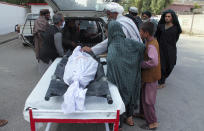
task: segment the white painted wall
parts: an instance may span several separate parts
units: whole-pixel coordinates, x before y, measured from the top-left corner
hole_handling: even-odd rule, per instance
[[[0,13],[1,11],[0,16],[0,34],[4,34],[12,32],[14,32],[14,28],[16,24],[23,24],[24,22],[25,16],[27,13],[27,8],[23,7],[24,6],[20,6],[4,3],[5,2],[0,2]]]
[[[39,14],[39,11],[42,9],[49,9],[51,17],[54,15],[52,8],[48,5],[31,5],[31,13],[35,13]]]
[[[181,26],[183,32],[181,33],[187,33],[199,35],[204,35],[204,14],[195,14],[193,18],[193,16],[194,15],[178,15],[179,22]],[[159,18],[162,16],[158,15]],[[193,22],[192,20],[193,19]]]
[[[178,18],[181,25],[182,29],[184,33],[190,33],[195,34],[204,35],[204,14],[198,14],[194,15],[194,18],[193,17],[193,15],[179,15]],[[193,21],[193,23],[192,23],[192,19],[195,19]],[[192,29],[191,30],[191,26],[192,24]]]

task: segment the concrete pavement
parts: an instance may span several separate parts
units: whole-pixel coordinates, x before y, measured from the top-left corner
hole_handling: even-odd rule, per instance
[[[29,123],[26,122],[23,117],[22,112],[24,107],[25,101],[32,90],[36,84],[40,77],[38,73],[37,63],[35,59],[35,55],[32,49],[28,47],[24,47],[19,39],[15,39],[15,40],[0,45],[0,100],[0,119],[6,119],[8,120],[8,124],[4,127],[0,127],[0,131],[29,131]]]
[[[14,40],[18,38],[18,33],[14,32],[12,32],[7,34],[1,35],[0,36],[0,45],[8,42]]]
[[[158,90],[156,109],[160,125],[157,131],[203,131],[204,125],[204,94],[203,96],[204,88],[204,37],[199,37],[182,35],[177,45],[178,47],[178,58],[177,63],[170,77],[167,79],[166,88]],[[0,127],[0,131],[30,131],[29,123],[24,120],[22,113],[25,101],[30,93],[33,89],[40,78],[38,71],[37,64],[33,50],[30,48],[22,45],[20,40],[14,40],[0,46],[0,109],[0,118],[9,120],[9,123],[4,127]],[[53,124],[51,131],[104,131],[105,129],[103,124]],[[123,131],[144,131],[138,127],[146,122],[142,120],[134,118],[135,126],[131,127],[124,124]],[[39,130],[43,131],[45,126]]]

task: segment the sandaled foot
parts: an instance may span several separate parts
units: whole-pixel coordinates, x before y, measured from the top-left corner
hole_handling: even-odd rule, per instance
[[[165,84],[161,84],[156,88],[161,89],[165,87]]]
[[[147,125],[146,124],[139,127],[142,129],[147,130],[156,130],[157,128],[158,127],[151,128]]]
[[[0,127],[4,126],[9,122],[7,120],[0,120]]]
[[[132,118],[132,115],[130,118],[129,116],[126,120],[126,124],[128,124],[130,126],[134,126],[134,122]]]
[[[156,130],[158,126],[158,123],[154,123],[149,125],[146,124],[141,126],[140,128],[144,129],[145,130]]]
[[[144,114],[139,113],[135,113],[133,116],[137,118],[144,119],[145,119],[144,116]]]

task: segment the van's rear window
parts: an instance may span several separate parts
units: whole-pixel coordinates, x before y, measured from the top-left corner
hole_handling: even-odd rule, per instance
[[[102,11],[104,10],[104,0],[53,0],[53,1],[60,10],[87,10]]]

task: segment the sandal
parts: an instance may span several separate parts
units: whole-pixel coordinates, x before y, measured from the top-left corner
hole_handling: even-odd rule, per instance
[[[157,130],[157,127],[150,128],[149,125],[145,124],[139,127],[142,129],[147,130]]]
[[[165,87],[165,84],[161,84],[156,88],[161,89]]]
[[[126,120],[126,124],[128,124],[130,126],[134,126],[134,122],[132,118],[132,115],[130,118],[129,116]]]
[[[7,124],[9,122],[6,120],[0,120],[0,127],[1,127]]]

